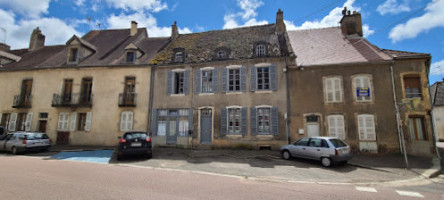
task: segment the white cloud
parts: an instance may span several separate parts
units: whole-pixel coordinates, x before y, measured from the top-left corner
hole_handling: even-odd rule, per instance
[[[434,28],[440,27],[444,27],[444,19],[443,15],[444,11],[444,1],[435,0],[430,3],[425,10],[426,11],[423,15],[418,17],[412,18],[405,23],[404,24],[400,24],[394,27],[389,33],[389,37],[393,42],[397,42],[406,39],[411,39],[416,37],[420,34],[428,31]]]
[[[256,9],[265,4],[262,1],[258,0],[236,0],[238,1],[238,5],[241,9],[242,11],[241,12],[225,14],[224,18],[225,24],[224,23],[223,29],[229,29],[239,27],[250,26],[268,24],[268,21],[264,20],[258,20],[256,19],[257,15]]]
[[[111,6],[118,9],[122,9],[126,11],[130,10],[137,11],[144,9],[145,10],[153,12],[158,12],[160,11],[168,8],[167,4],[162,2],[161,0],[130,0],[132,1],[124,0],[106,0]]]
[[[444,60],[440,60],[442,61],[435,62],[431,64],[430,75],[444,75]]]
[[[337,7],[330,11],[331,12],[320,20],[309,21],[305,21],[301,26],[297,26],[291,21],[284,20],[287,30],[311,29],[322,28],[339,26],[339,22],[342,18],[343,17],[342,13],[343,7],[347,7],[348,10],[355,11],[359,12],[362,9],[359,7],[354,7],[353,4],[356,0],[347,0],[343,5],[342,7]],[[363,31],[364,37],[368,37],[370,35],[374,33],[374,30],[371,30],[368,24],[364,24],[363,27]]]
[[[75,0],[74,3],[78,6],[83,6],[85,1],[86,0]]]
[[[389,14],[397,14],[403,12],[409,12],[410,10],[410,8],[408,4],[408,1],[404,0],[403,3],[398,3],[397,0],[386,0],[385,2],[377,7],[377,11],[382,15]]]
[[[0,6],[4,6],[21,15],[26,18],[38,18],[41,14],[45,14],[48,13],[49,4],[50,0],[37,0],[39,1],[31,0],[0,0]]]

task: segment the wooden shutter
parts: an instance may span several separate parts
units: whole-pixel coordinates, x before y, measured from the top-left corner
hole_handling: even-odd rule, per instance
[[[62,112],[60,112],[59,115],[58,124],[57,129],[58,131],[62,131],[63,129],[63,121],[64,117]]]
[[[16,129],[17,113],[11,113],[11,116],[8,129],[10,131],[15,131]]]
[[[174,72],[170,71],[168,71],[167,74],[167,85],[166,83],[167,89],[167,94],[172,94],[173,90],[173,78]]]
[[[362,140],[366,140],[365,127],[365,117],[362,115],[358,115],[358,125],[359,139]]]
[[[189,123],[188,125],[188,129],[192,131],[193,131],[193,126],[194,128],[193,123],[193,108],[189,108],[189,113],[188,111],[189,116],[188,123]]]
[[[69,117],[69,113],[67,112],[68,113],[64,113],[63,118],[63,128],[61,128],[65,131],[69,130],[68,129]]]
[[[151,135],[153,136],[157,136],[157,111],[158,111],[157,109],[153,109],[151,124]]]
[[[243,135],[247,135],[248,130],[247,125],[248,114],[247,107],[243,107],[242,109],[241,107],[241,134]]]
[[[27,114],[26,118],[25,127],[25,131],[31,131],[31,127],[32,123],[33,113],[31,112]]]
[[[201,70],[195,70],[194,82],[195,86],[194,84],[194,89],[195,91],[194,92],[198,94],[199,93],[201,93],[202,88],[201,84],[202,86],[201,74]]]
[[[246,92],[247,77],[245,76],[247,76],[247,72],[245,71],[247,71],[246,66],[242,66],[240,69],[240,88],[242,92]]]
[[[277,86],[277,68],[276,64],[272,64],[270,67],[269,79],[270,81],[270,89],[274,91],[276,91],[278,87]]]
[[[71,114],[71,118],[70,131],[75,131],[77,126],[77,113],[75,112]]]
[[[334,78],[333,81],[334,79],[333,85],[334,83],[334,101],[337,102],[341,102],[342,100],[342,93],[341,89],[342,91],[340,80],[339,78]]]
[[[325,85],[324,89],[325,89],[326,98],[327,102],[332,102],[333,100],[333,89],[332,91],[333,84],[331,78],[327,78],[326,80],[325,78]]]
[[[258,125],[257,120],[257,109],[255,107],[251,107],[250,110],[250,123],[251,135],[257,135],[257,129],[258,131],[257,123]]]
[[[86,131],[90,131],[92,120],[92,114],[91,112],[87,112],[85,124],[84,130]]]
[[[223,107],[222,109],[221,107],[221,135],[226,135],[227,133],[228,120],[227,113],[227,108]]]
[[[132,111],[127,111],[127,118],[126,123],[127,121],[126,126],[126,130],[128,131],[132,131],[133,129],[134,115]]]
[[[214,70],[213,68],[212,75],[212,88],[214,93],[217,93],[218,91],[218,83],[219,77],[218,70],[216,67]]]
[[[221,92],[225,92],[226,93],[228,89],[228,69],[226,68],[222,68],[221,77]]]
[[[271,110],[271,131],[273,135],[277,135],[279,134],[278,129],[279,124],[278,123],[278,107],[272,107]]]
[[[123,131],[127,131],[127,112],[123,112],[121,113],[120,122],[120,131],[125,132]]]
[[[337,137],[343,140],[347,139],[345,137],[345,133],[344,116],[342,115],[337,115],[336,121],[336,125]]]
[[[185,70],[184,75],[184,93],[186,96],[189,92],[189,87],[190,83],[189,82],[190,74],[190,70]]]
[[[250,90],[252,91],[256,91],[257,89],[257,68],[254,66],[250,66]]]
[[[373,115],[366,115],[365,120],[365,129],[366,139],[369,140],[375,141],[376,140],[376,136],[375,129],[374,119]]]
[[[328,119],[328,124],[329,136],[332,137],[337,137],[336,128],[337,130],[336,124],[336,120],[334,115],[331,115],[327,117]]]

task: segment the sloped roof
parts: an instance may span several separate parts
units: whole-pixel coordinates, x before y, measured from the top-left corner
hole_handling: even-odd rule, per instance
[[[296,60],[297,65],[309,66],[314,65],[336,64],[361,62],[376,61],[390,60],[391,58],[375,46],[369,43],[366,39],[359,37],[345,37],[342,33],[340,27],[330,27],[332,28],[310,29],[304,30],[288,31],[289,38],[294,52],[297,57]]]
[[[23,54],[21,54],[22,59],[18,62],[15,62],[8,64],[1,68],[3,70],[13,69],[15,70],[30,69],[39,68],[41,65],[49,60],[55,55],[64,50],[65,46],[63,45],[59,45],[55,46],[45,46],[36,50],[32,51],[27,51],[25,54],[24,51],[19,51]],[[16,51],[11,51],[14,52]]]
[[[264,42],[268,44],[268,57],[276,57],[283,56],[281,51],[287,51],[288,47],[280,45],[280,42],[289,46],[289,43],[285,42],[285,37],[279,36],[276,33],[276,28],[275,24],[237,28],[233,29],[219,30],[205,32],[186,34],[181,34],[164,48],[151,62],[153,64],[168,64],[173,63],[174,50],[177,48],[183,48],[186,56],[184,63],[200,63],[215,60],[216,49],[221,48],[226,48],[229,52],[228,58],[229,60],[254,58],[253,50],[255,45],[259,42]]]
[[[431,89],[432,105],[435,106],[444,106],[444,82],[437,82],[432,85],[430,91]]]
[[[404,51],[392,50],[386,49],[382,49],[383,52],[395,58],[410,57],[420,57],[424,56],[426,57],[430,56],[430,54],[422,53],[410,52]]]

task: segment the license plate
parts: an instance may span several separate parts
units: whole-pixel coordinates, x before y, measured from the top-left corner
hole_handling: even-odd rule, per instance
[[[130,144],[132,145],[130,146],[136,147],[140,147],[142,144],[139,142],[135,142]]]

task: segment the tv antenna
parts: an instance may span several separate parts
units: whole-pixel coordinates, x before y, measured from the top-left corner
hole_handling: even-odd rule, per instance
[[[5,28],[1,27],[0,26],[0,30],[4,33],[4,36],[3,43],[6,44],[6,40],[7,30]]]
[[[87,19],[90,31],[92,29],[91,25],[92,19],[92,17],[91,16],[87,16]]]
[[[101,28],[101,23],[97,23],[97,26],[100,31]]]

